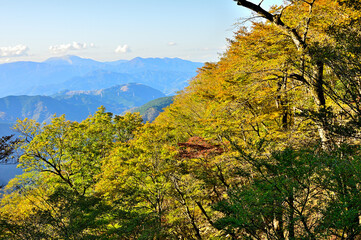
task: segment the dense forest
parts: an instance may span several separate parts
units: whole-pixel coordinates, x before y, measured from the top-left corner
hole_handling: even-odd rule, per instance
[[[238,28],[226,51],[217,63],[208,63],[200,69],[198,74],[154,122],[144,124],[139,114],[130,112],[122,116],[113,115],[102,108],[82,122],[68,121],[65,116],[55,117],[49,124],[41,124],[29,119],[19,121],[14,127],[20,134],[19,139],[10,143],[20,155],[18,162],[25,172],[2,189],[0,217],[0,239],[247,239],[361,239],[361,60],[361,0],[286,0],[284,5],[265,10],[261,4],[238,0],[237,4],[253,11],[255,15]],[[2,143],[8,150],[7,138]]]

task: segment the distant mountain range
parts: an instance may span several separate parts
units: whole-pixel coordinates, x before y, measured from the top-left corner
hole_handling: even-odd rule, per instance
[[[9,129],[18,119],[30,118],[42,122],[48,122],[54,114],[60,115],[65,114],[68,120],[81,121],[94,112],[102,105],[109,111],[115,114],[120,114],[129,109],[135,109],[152,100],[156,100],[138,109],[147,121],[152,121],[162,110],[166,106],[172,102],[172,98],[162,98],[174,94],[185,87],[190,79],[196,75],[196,71],[203,63],[187,61],[177,58],[135,58],[131,60],[122,60],[110,62],[100,62],[69,55],[63,57],[51,58],[43,62],[17,62],[0,64],[0,137],[12,133]]]
[[[128,109],[140,106],[150,101],[158,98],[165,97],[165,94],[155,89],[145,85],[137,83],[129,83],[131,84],[118,85],[107,89],[82,91],[64,91],[52,96],[8,96],[0,99],[0,123],[12,123],[19,119],[30,118],[40,122],[47,121],[55,114],[60,115],[65,114],[68,120],[81,121],[94,112],[101,106],[105,106],[107,110],[115,114],[120,114]]]
[[[168,95],[172,95],[186,86],[189,79],[195,76],[198,68],[203,66],[203,63],[187,61],[177,58],[142,58],[138,57],[128,61],[124,60],[109,62],[100,62],[90,59],[86,59],[75,56],[66,56],[57,58],[51,58],[43,62],[17,62],[0,64],[0,97],[12,95],[51,95],[63,90],[94,90],[108,88],[117,85],[129,83],[141,83],[152,87]]]

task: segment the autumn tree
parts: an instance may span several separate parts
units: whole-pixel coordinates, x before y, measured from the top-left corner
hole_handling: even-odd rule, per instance
[[[123,116],[114,116],[106,112],[104,108],[100,108],[94,115],[79,123],[66,120],[64,116],[53,118],[50,123],[41,124],[27,119],[18,122],[15,127],[21,134],[18,146],[22,151],[19,163],[26,173],[12,180],[6,188],[6,193],[2,199],[2,209],[1,214],[4,218],[8,236],[17,239],[29,239],[34,238],[38,235],[54,239],[81,239],[98,236],[107,233],[107,229],[102,227],[106,220],[101,220],[109,208],[100,198],[94,195],[94,187],[101,169],[101,162],[110,152],[116,142],[126,142],[133,138],[133,134],[142,124],[142,118],[137,114],[127,114]],[[19,231],[28,234],[20,237]],[[19,209],[13,212],[12,209]]]
[[[251,10],[278,28],[293,44],[297,48],[298,52],[294,65],[297,70],[289,74],[289,77],[294,79],[305,85],[311,92],[317,107],[315,114],[316,122],[318,126],[320,137],[325,147],[327,142],[335,140],[330,125],[332,125],[331,119],[325,120],[331,116],[326,116],[327,111],[334,111],[329,107],[335,104],[341,108],[344,114],[348,115],[348,120],[354,121],[359,112],[357,108],[359,95],[358,87],[359,75],[358,71],[359,63],[353,56],[357,56],[357,47],[351,48],[346,46],[357,44],[356,34],[359,30],[355,27],[351,30],[352,26],[356,26],[358,13],[356,8],[348,7],[350,5],[354,5],[336,1],[287,1],[285,6],[267,12],[260,4],[256,4],[246,0],[238,0],[237,4]],[[340,34],[342,28],[343,30],[343,39],[347,38],[347,44],[340,39]],[[341,56],[345,54],[352,57],[349,59]],[[332,75],[326,72],[331,69]],[[344,76],[339,73],[341,68]],[[327,100],[331,101],[327,105]]]
[[[137,137],[127,142],[118,142],[109,156],[103,159],[102,164],[102,172],[98,175],[99,181],[96,186],[96,192],[104,198],[106,202],[113,206],[112,213],[108,216],[112,224],[111,231],[117,238],[126,239],[163,239],[170,238],[174,235],[169,230],[167,219],[168,208],[167,204],[170,185],[168,178],[170,172],[174,170],[172,157],[176,153],[172,145],[172,134],[165,132],[160,128],[147,124],[138,132]]]
[[[357,24],[349,25],[358,14],[352,8],[345,8],[336,1],[316,1],[310,2],[296,1],[288,2],[286,7],[277,7],[266,13],[259,5],[239,1],[269,21],[253,22],[250,28],[242,28],[237,32],[228,49],[219,62],[205,65],[181,95],[176,97],[174,103],[156,121],[162,121],[178,128],[190,137],[200,136],[224,146],[227,151],[222,156],[239,160],[233,166],[223,165],[220,172],[231,172],[234,168],[238,171],[225,177],[231,187],[221,193],[228,192],[231,200],[237,202],[242,194],[248,194],[255,199],[265,198],[263,203],[253,203],[252,213],[243,212],[239,206],[251,206],[246,204],[248,199],[236,206],[232,204],[231,210],[225,209],[224,213],[240,217],[244,214],[248,214],[249,222],[256,221],[255,212],[266,211],[259,220],[258,230],[266,235],[254,235],[255,238],[262,236],[287,237],[287,232],[293,236],[312,238],[325,237],[332,226],[325,227],[324,217],[330,203],[321,197],[327,192],[327,187],[318,183],[315,178],[318,174],[323,177],[328,176],[322,170],[331,168],[326,163],[326,159],[337,154],[332,152],[318,154],[319,150],[337,151],[342,144],[357,144],[358,132],[357,88],[358,74],[348,75],[348,71],[357,73]],[[196,182],[201,174],[212,176],[212,170],[199,168],[190,170],[191,181]],[[341,236],[353,236],[358,226],[353,219],[347,224],[353,224],[348,233],[339,234],[340,228],[332,230]],[[188,204],[184,188],[179,188],[186,209]],[[346,188],[357,189],[357,185],[350,180]],[[342,26],[353,26],[353,30],[346,34]],[[340,159],[334,167],[342,167],[346,158]],[[295,148],[293,155],[282,151],[286,149]],[[322,150],[318,149],[317,145],[320,138]],[[334,70],[339,63],[343,70]],[[214,158],[210,161],[217,163],[220,159]],[[357,205],[350,205],[357,212]],[[199,224],[195,221],[194,228],[198,228]],[[325,201],[325,206],[316,204]],[[342,58],[335,57],[337,52]],[[351,39],[355,39],[355,44],[351,43]],[[195,220],[195,214],[189,218]],[[355,56],[347,59],[346,55]],[[352,157],[357,151],[347,156]],[[278,185],[279,189],[271,189]],[[344,75],[341,80],[341,71]],[[245,235],[236,235],[240,238]]]
[[[291,1],[286,7],[267,12],[260,6],[247,1],[238,1],[239,5],[249,8],[271,23],[269,29],[287,41],[281,49],[285,50],[293,47],[296,51],[284,60],[289,66],[285,69],[288,85],[298,81],[300,87],[306,89],[303,96],[293,90],[295,85],[287,89],[284,95],[277,96],[286,101],[293,119],[288,128],[296,123],[297,119],[310,119],[308,126],[317,126],[324,151],[318,152],[309,141],[295,142],[291,146],[302,150],[275,150],[275,146],[281,144],[280,139],[274,138],[270,141],[257,142],[251,152],[234,137],[226,138],[239,154],[236,158],[240,159],[240,175],[244,179],[241,184],[235,185],[229,190],[229,200],[220,202],[217,208],[228,216],[216,222],[221,228],[235,234],[240,238],[263,239],[294,239],[301,238],[314,239],[332,237],[342,239],[356,239],[359,234],[359,224],[357,220],[359,216],[358,195],[358,150],[351,150],[354,143],[358,149],[357,134],[359,130],[357,109],[359,93],[357,85],[359,80],[357,53],[357,26],[353,24],[359,15],[354,7],[345,9],[335,1]],[[261,79],[266,80],[273,74],[281,76],[271,68],[260,69],[264,76],[260,78],[252,78],[253,72],[242,68],[246,77],[250,77],[253,86]],[[256,44],[260,44],[260,40],[268,37],[255,34],[258,26],[267,26],[267,22],[255,24],[250,33],[242,35]],[[302,106],[289,100],[296,97],[305,104],[310,91],[315,105],[311,102]],[[263,55],[273,53],[274,46],[267,46]],[[270,105],[263,105],[262,111],[266,113]],[[246,163],[250,164],[250,169],[242,168]],[[276,116],[281,122],[285,115]],[[303,130],[297,132],[298,137],[304,134]],[[239,55],[240,60],[244,55],[243,50]],[[268,96],[278,91],[271,91],[267,93]],[[265,146],[271,146],[270,153]],[[233,46],[238,43],[238,39],[231,45]],[[262,121],[263,127],[269,127]],[[347,59],[343,54],[350,55]],[[260,90],[256,94],[263,94]],[[351,43],[355,38],[355,44]],[[311,34],[312,38],[306,37]]]
[[[114,116],[103,108],[82,122],[71,122],[62,117],[54,117],[51,123],[41,124],[31,120],[19,121],[15,128],[21,132],[21,141],[17,143],[23,154],[19,161],[26,172],[9,183],[1,200],[0,223],[0,237],[7,239],[226,239],[355,239],[360,237],[361,196],[359,131],[360,133],[360,9],[358,0],[334,0],[286,1],[284,6],[276,6],[267,11],[261,5],[245,0],[237,0],[238,4],[254,11],[261,21],[252,21],[247,27],[241,26],[230,41],[228,48],[217,63],[206,63],[183,91],[174,98],[174,102],[152,123],[143,124],[139,115],[128,113],[122,116]]]

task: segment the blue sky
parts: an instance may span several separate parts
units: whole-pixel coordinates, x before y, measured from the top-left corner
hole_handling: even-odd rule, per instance
[[[239,18],[250,16],[250,12],[239,6],[232,0],[90,0],[0,0],[0,34],[0,63],[23,60],[42,61],[50,57],[61,56],[70,54],[102,61],[110,61],[122,59],[131,59],[138,56],[143,57],[177,57],[194,61],[216,61],[227,46],[226,38],[231,38],[236,29],[234,25]],[[277,0],[264,0],[263,4],[268,7]]]

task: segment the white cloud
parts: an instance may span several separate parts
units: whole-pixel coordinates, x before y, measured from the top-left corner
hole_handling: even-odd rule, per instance
[[[177,43],[170,41],[172,42],[168,42],[168,46],[173,46],[177,45]]]
[[[86,49],[89,48],[93,48],[94,46],[94,44],[92,43],[89,44],[85,43],[74,42],[72,43],[58,45],[50,46],[49,49],[52,53],[65,53],[69,51],[73,50],[73,51]]]
[[[126,53],[131,52],[130,47],[126,44],[122,45],[119,45],[115,50],[116,53]]]
[[[17,46],[1,47],[0,48],[0,57],[8,57],[6,58],[13,57],[26,56],[29,49],[27,46],[23,45],[15,45]]]

